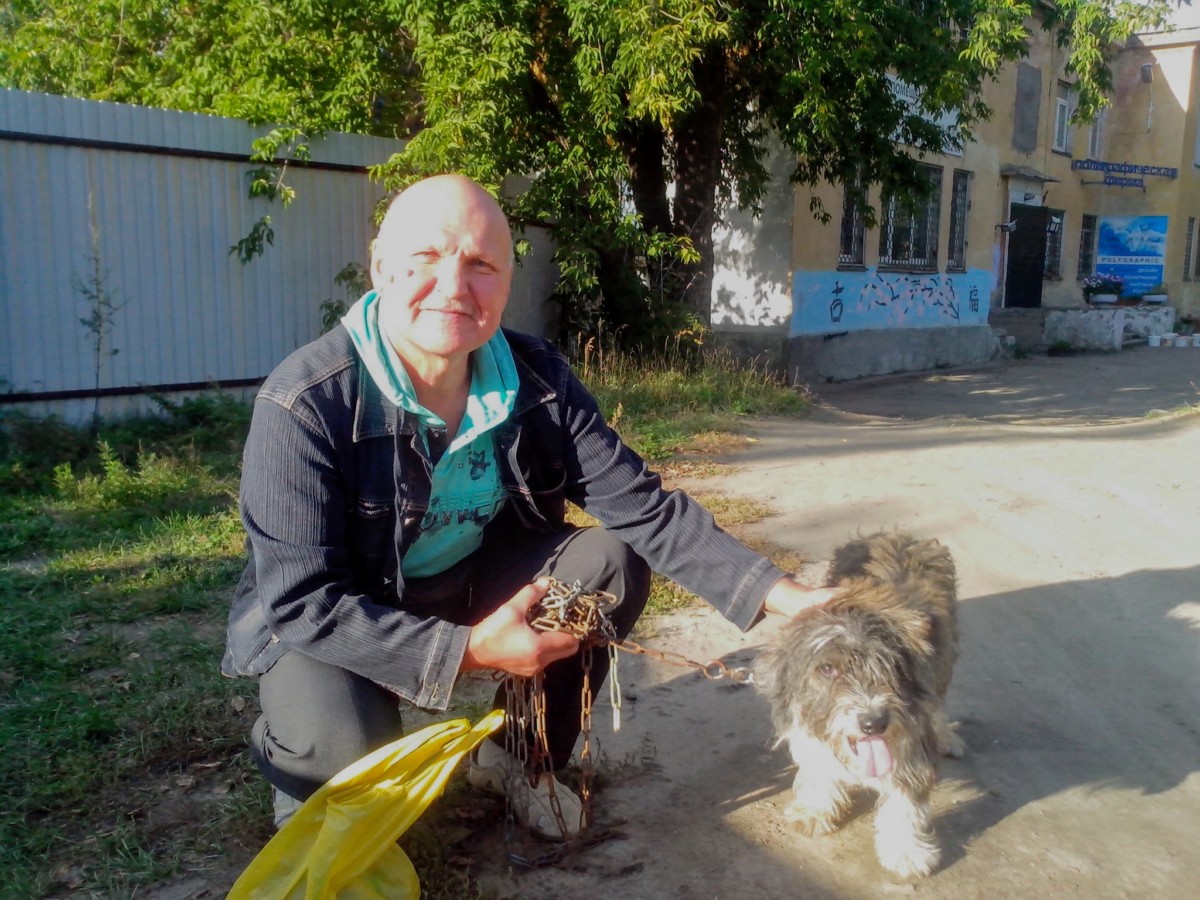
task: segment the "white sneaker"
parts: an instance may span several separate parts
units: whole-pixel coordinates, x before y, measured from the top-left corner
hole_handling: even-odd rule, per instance
[[[303,801],[292,797],[276,787],[273,791],[273,823],[277,831],[292,818],[296,811],[303,805]]]
[[[569,840],[577,836],[583,829],[583,806],[579,798],[574,792],[547,773],[542,774],[536,787],[530,787],[522,765],[514,756],[494,742],[485,738],[471,755],[467,776],[468,783],[477,788],[507,797],[517,821],[540,835],[554,840]],[[551,789],[558,802],[565,830],[561,830],[551,802]]]

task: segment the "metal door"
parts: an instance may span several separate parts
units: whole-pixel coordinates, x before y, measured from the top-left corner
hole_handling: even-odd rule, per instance
[[[1047,207],[1018,204],[1011,204],[1009,220],[1015,223],[1015,229],[1007,234],[1008,248],[1006,272],[1004,306],[1035,308],[1041,307],[1046,248],[1046,239],[1049,211]]]

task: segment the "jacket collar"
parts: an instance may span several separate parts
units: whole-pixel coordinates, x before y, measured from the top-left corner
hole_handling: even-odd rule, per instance
[[[520,383],[513,411],[514,418],[537,406],[554,401],[557,397],[557,392],[533,367],[519,350],[514,347],[514,355]]]
[[[358,388],[354,412],[353,442],[394,434],[398,430],[403,433],[415,430],[416,417],[399,408],[384,396],[355,351]],[[558,393],[533,366],[519,347],[514,346],[513,351],[520,384],[511,416],[516,417],[539,405],[555,401]]]
[[[355,443],[364,440],[393,434],[398,430],[413,429],[412,418],[384,396],[372,377],[356,354],[356,370],[358,382],[354,412],[352,438]]]

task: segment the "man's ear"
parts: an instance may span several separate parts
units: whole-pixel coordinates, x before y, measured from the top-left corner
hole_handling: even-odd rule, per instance
[[[385,284],[385,280],[382,257],[377,256],[373,256],[370,265],[370,273],[372,284],[376,291],[381,290]]]

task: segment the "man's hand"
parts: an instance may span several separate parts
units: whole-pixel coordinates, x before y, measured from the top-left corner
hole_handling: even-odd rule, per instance
[[[550,585],[549,579],[542,578],[520,590],[514,597],[472,628],[461,670],[496,669],[523,677],[530,677],[539,673],[550,663],[573,655],[579,649],[579,641],[569,634],[550,631],[537,631],[527,624],[528,610],[547,595]]]
[[[815,588],[804,584],[789,576],[785,576],[773,586],[767,595],[764,607],[765,613],[784,616],[790,619],[809,608],[827,603],[841,592],[836,588]]]

